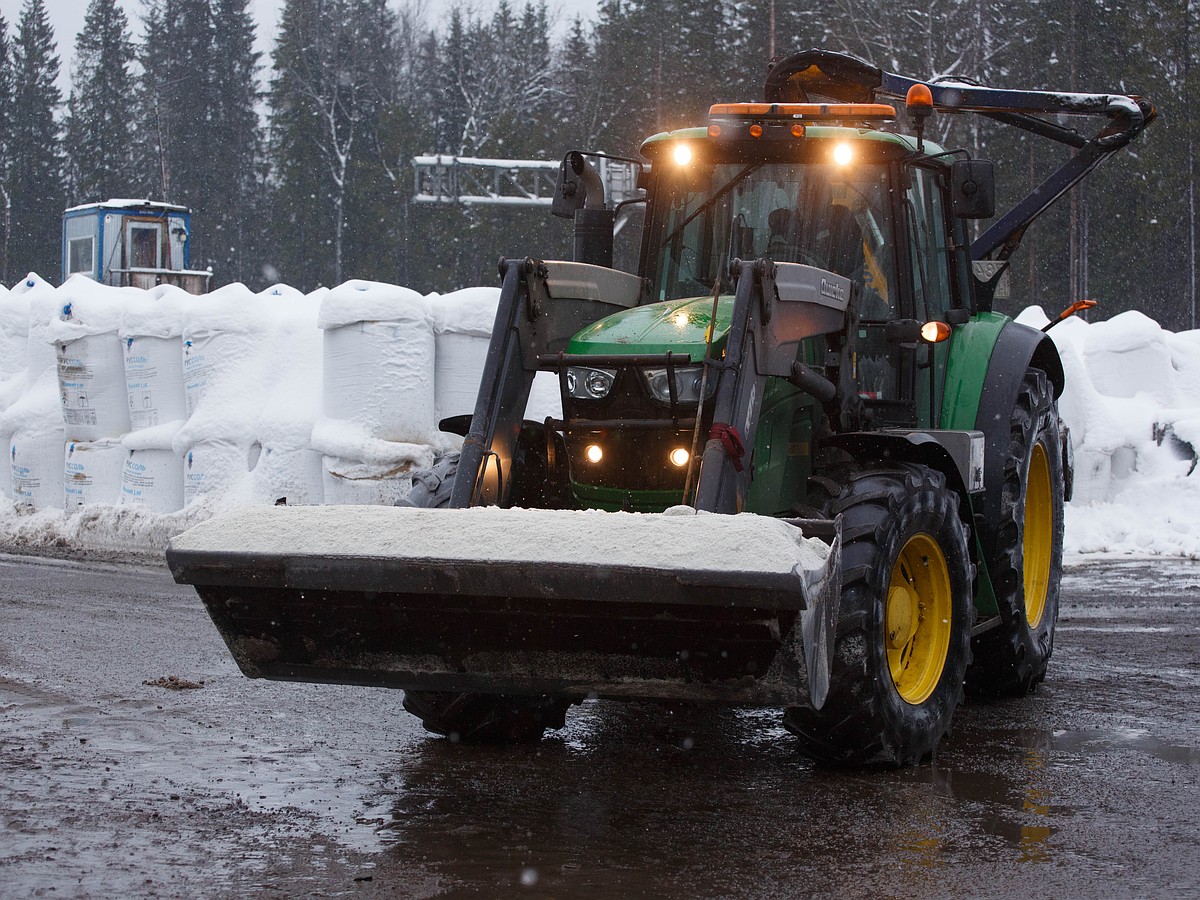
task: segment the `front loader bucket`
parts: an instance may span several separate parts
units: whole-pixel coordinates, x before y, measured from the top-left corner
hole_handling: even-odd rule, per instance
[[[747,514],[645,514],[496,508],[434,509],[335,506],[258,508],[212,519],[171,540],[166,556],[176,581],[194,585],[243,672],[250,677],[490,693],[706,700],[771,705],[824,702],[837,605],[839,547],[834,522],[804,523],[806,532],[823,531],[824,540],[806,536],[797,523]]]

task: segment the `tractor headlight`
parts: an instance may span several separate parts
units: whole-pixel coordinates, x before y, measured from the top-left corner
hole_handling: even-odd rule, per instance
[[[701,386],[703,379],[703,365],[674,368],[676,400],[680,403],[693,404],[699,402]],[[670,402],[670,388],[668,382],[668,369],[644,369],[643,374],[651,394],[656,400],[666,403]],[[710,378],[705,391],[705,400],[713,394],[716,384],[716,378]]]
[[[602,399],[608,395],[614,383],[616,374],[615,370],[599,369],[584,367],[568,367],[566,374],[567,393],[573,398],[588,400],[597,400]]]

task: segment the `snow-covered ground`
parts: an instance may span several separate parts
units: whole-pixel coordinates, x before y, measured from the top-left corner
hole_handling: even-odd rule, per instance
[[[0,545],[146,550],[162,547],[169,537],[220,511],[256,504],[389,504],[407,491],[407,472],[454,446],[457,439],[436,429],[440,417],[471,411],[499,291],[491,287],[427,296],[393,285],[354,281],[306,296],[283,285],[255,294],[235,284],[198,299],[168,286],[148,291],[108,288],[78,276],[56,289],[33,274],[9,291],[0,288],[0,444],[8,450],[9,472],[0,473]],[[1075,446],[1075,497],[1066,510],[1067,563],[1103,556],[1200,557],[1200,481],[1194,448],[1200,447],[1200,332],[1170,333],[1142,314],[1131,311],[1102,322],[1065,321],[1050,331],[1063,357],[1068,383],[1059,405]],[[541,384],[531,405],[534,419],[557,413],[554,385]],[[1031,307],[1018,320],[1038,328],[1048,321],[1040,308]]]

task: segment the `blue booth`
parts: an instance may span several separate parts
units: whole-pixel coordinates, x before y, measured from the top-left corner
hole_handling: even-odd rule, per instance
[[[173,284],[195,294],[206,292],[211,272],[190,269],[190,210],[185,207],[156,201],[133,199],[113,199],[105,202],[81,205],[66,210],[63,219],[62,266],[64,281],[73,274],[82,274],[107,285],[151,288],[160,284]]]

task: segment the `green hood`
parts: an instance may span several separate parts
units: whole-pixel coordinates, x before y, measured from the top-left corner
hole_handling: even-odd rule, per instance
[[[696,363],[704,357],[706,332],[710,324],[713,304],[711,296],[652,303],[621,311],[592,324],[575,335],[569,343],[567,352],[571,354],[642,354],[674,352],[689,353]],[[733,296],[722,296],[719,301],[716,327],[713,342],[715,355],[719,356],[724,347],[731,321]]]

